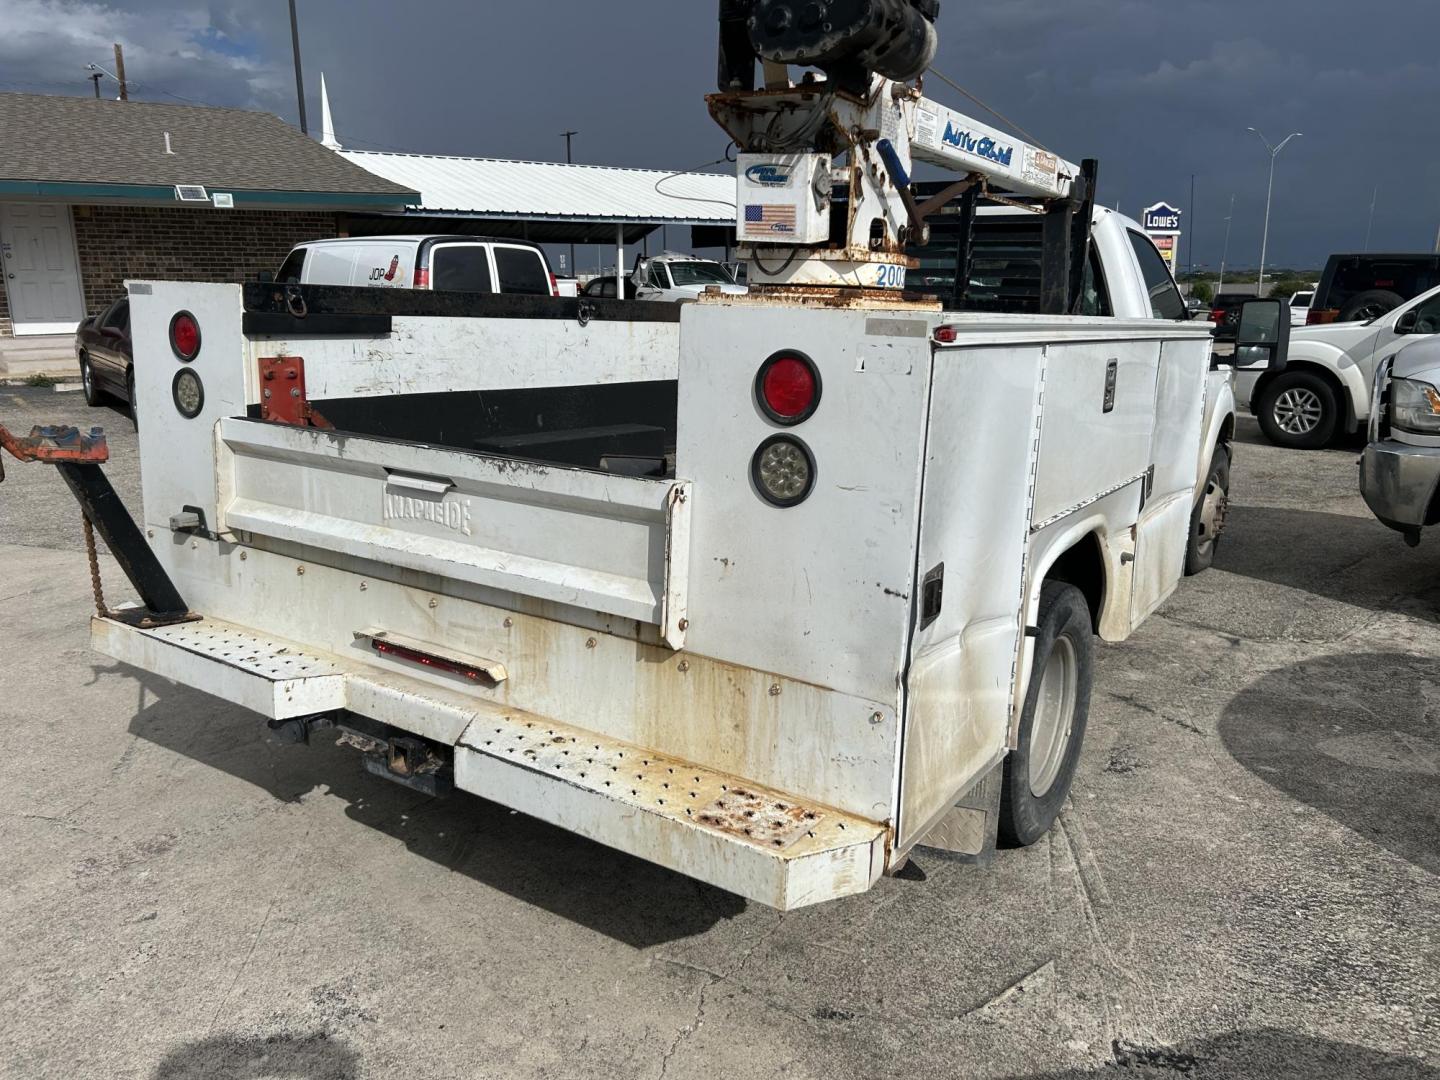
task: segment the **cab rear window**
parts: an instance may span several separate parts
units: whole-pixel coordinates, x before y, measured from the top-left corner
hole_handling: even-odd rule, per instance
[[[501,293],[550,296],[551,292],[549,274],[544,262],[535,250],[527,248],[497,246],[494,251]]]

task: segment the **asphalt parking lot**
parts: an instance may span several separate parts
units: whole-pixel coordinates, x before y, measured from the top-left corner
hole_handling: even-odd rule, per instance
[[[920,853],[912,880],[885,880],[867,896],[783,916],[470,797],[434,802],[364,774],[348,750],[278,746],[254,716],[90,653],[86,622],[92,606],[76,507],[51,469],[9,463],[0,494],[0,813],[5,823],[0,869],[0,1074],[6,1077],[223,1078],[907,1077],[1070,1079],[1117,1077],[1440,1079],[1440,534],[1414,552],[1370,518],[1355,492],[1355,447],[1303,454],[1268,447],[1245,418],[1236,452],[1231,528],[1212,572],[1188,582],[1129,644],[1101,647],[1087,744],[1071,806],[1047,841],[978,869]],[[0,423],[103,422],[110,433],[117,487],[138,502],[133,430],[121,413],[87,411],[78,395],[0,387]]]

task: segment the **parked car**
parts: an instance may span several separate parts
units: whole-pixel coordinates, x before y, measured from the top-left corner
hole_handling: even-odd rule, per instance
[[[1217,338],[1223,340],[1233,338],[1238,327],[1241,307],[1245,302],[1257,299],[1253,294],[1237,293],[1219,293],[1212,299],[1210,320],[1220,329]]]
[[[115,301],[100,314],[88,317],[79,326],[76,333],[75,347],[84,397],[89,406],[103,405],[107,398],[121,400],[131,407],[133,419],[135,398],[129,300],[128,294]]]
[[[615,299],[617,295],[616,278],[613,274],[592,279],[581,291],[580,295],[589,298]],[[622,298],[626,300],[632,300],[636,298],[636,286],[630,278],[623,279],[624,294]]]
[[[1307,316],[1307,325],[1324,325],[1336,322],[1362,322],[1375,319],[1440,284],[1440,254],[1344,254],[1331,256],[1323,273]]]
[[[276,275],[277,283],[406,288],[425,290],[560,296],[560,289],[542,248],[529,242],[462,235],[398,235],[315,240],[295,246]]]
[[[674,302],[697,299],[702,292],[713,287],[730,294],[746,294],[749,287],[737,283],[724,264],[716,261],[666,252],[662,255],[642,260],[637,267],[634,278],[638,285],[637,299]]]
[[[1422,528],[1440,524],[1440,339],[1433,338],[1408,345],[1391,359],[1382,363],[1376,371],[1368,443],[1361,460],[1361,492],[1369,508],[1383,524],[1402,533],[1408,545],[1418,546]]]
[[[1315,294],[1314,289],[1295,292],[1290,298],[1289,305],[1292,326],[1303,326],[1307,324],[1308,316]]]
[[[1353,432],[1365,423],[1371,412],[1374,375],[1378,366],[1418,338],[1440,333],[1440,286],[1369,322],[1338,323],[1300,328],[1293,333],[1281,370],[1261,371],[1239,367],[1237,377],[1237,397],[1253,411],[1266,437],[1277,445],[1296,448],[1318,448],[1329,444],[1340,432]]]

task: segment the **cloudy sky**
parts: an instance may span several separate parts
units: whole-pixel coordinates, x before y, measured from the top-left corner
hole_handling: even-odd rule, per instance
[[[1195,264],[1219,266],[1230,199],[1235,196],[1230,265],[1258,263],[1269,154],[1246,128],[1253,125],[1277,142],[1292,130],[1305,132],[1278,160],[1270,263],[1319,266],[1330,251],[1363,249],[1373,192],[1379,188],[1370,249],[1430,250],[1440,226],[1440,127],[1430,109],[1440,82],[1440,7],[1431,0],[1397,0],[1367,7],[1352,0],[1005,0],[946,0],[942,5],[938,68],[1067,158],[1100,158],[1103,201],[1131,213],[1162,199],[1187,210]],[[299,0],[300,24],[312,125],[318,126],[318,76],[325,71],[341,141],[354,148],[563,160],[562,130],[574,128],[577,161],[683,169],[721,157],[726,139],[708,118],[701,98],[714,85],[714,0],[525,0]],[[85,63],[112,67],[112,41],[122,41],[135,97],[254,107],[296,118],[286,0],[202,3],[195,0],[0,0],[0,90],[89,94]],[[930,95],[973,113],[976,109],[933,80]]]

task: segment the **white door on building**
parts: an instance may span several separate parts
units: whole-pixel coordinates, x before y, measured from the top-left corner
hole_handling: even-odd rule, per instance
[[[16,335],[72,333],[85,314],[73,228],[69,206],[37,203],[0,203],[0,260],[3,264],[10,314]]]

